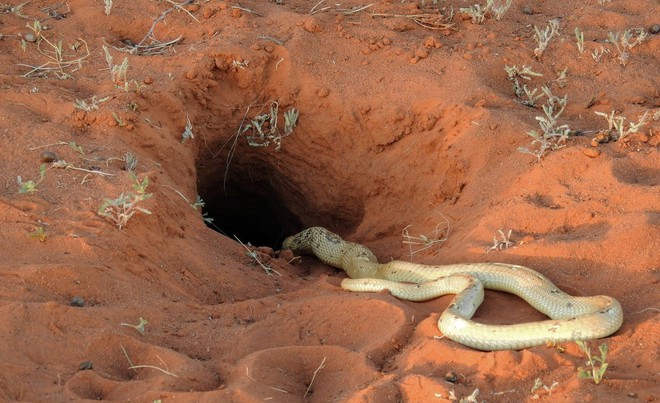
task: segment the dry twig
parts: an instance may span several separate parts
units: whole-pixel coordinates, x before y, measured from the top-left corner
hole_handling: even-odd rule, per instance
[[[371,17],[390,18],[403,18],[410,19],[418,25],[431,30],[448,30],[453,28],[454,24],[450,22],[453,18],[453,9],[448,17],[438,13],[433,13],[413,14],[409,15],[403,14],[379,13],[370,13]]]
[[[178,375],[156,366],[146,365],[134,365],[131,360],[125,348],[121,345],[120,346],[126,358],[130,365],[127,369],[132,369],[137,372],[136,370],[139,368],[149,368],[158,370],[170,376],[177,377],[178,379]],[[168,367],[167,366],[161,358],[157,355],[158,358],[165,367],[166,368]]]
[[[314,381],[317,374],[321,369],[325,368],[325,365],[326,357],[324,357],[318,368],[314,371],[312,378],[305,393],[303,397],[305,398],[308,396],[311,389]]]
[[[259,259],[257,254],[255,251],[251,250],[235,235],[234,234],[234,238],[247,250],[246,254],[262,267],[262,268],[269,276],[274,277],[273,273],[278,274],[276,275],[283,276],[278,271],[266,265]]]
[[[37,41],[37,50],[49,59],[46,63],[38,66],[34,66],[26,64],[17,64],[20,66],[32,68],[31,70],[24,74],[23,77],[28,77],[36,73],[41,76],[48,74],[48,72],[54,72],[59,79],[71,78],[71,75],[64,70],[67,68],[78,65],[70,73],[74,72],[82,68],[82,61],[91,55],[86,41],[82,38],[78,38],[76,43],[71,45],[71,49],[75,51],[84,46],[85,52],[80,58],[67,60],[65,55],[62,41],[53,43],[43,36],[41,24],[37,19],[33,24],[27,26],[33,31]],[[42,42],[46,43],[50,49],[44,50],[41,46]]]
[[[182,7],[183,6],[191,3],[195,0],[185,0],[180,3],[176,3],[170,0],[167,1],[174,6],[164,11],[156,18],[154,20],[147,34],[136,44],[130,44],[122,48],[114,48],[120,51],[132,54],[141,55],[147,55],[162,54],[182,39],[182,35],[174,39],[166,42],[162,42],[155,38],[153,34],[155,27],[157,23],[164,20],[169,13],[177,9],[182,10],[192,17],[195,21],[200,22],[189,11]],[[150,44],[145,44],[146,40],[150,40]]]
[[[435,244],[445,242],[448,238],[451,227],[449,220],[445,216],[441,214],[445,222],[438,223],[435,227],[433,232],[433,236],[420,235],[416,237],[409,234],[409,229],[411,225],[406,226],[402,231],[403,243],[408,245],[409,247],[411,262],[414,255],[435,245]]]

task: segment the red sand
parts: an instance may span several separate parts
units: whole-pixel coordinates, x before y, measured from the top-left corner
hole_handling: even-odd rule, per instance
[[[124,401],[279,401],[423,402],[465,398],[479,390],[477,401],[649,402],[658,400],[660,200],[658,37],[653,34],[633,49],[623,67],[607,33],[657,24],[656,1],[516,2],[500,21],[489,17],[479,26],[457,12],[466,2],[381,1],[361,11],[347,11],[370,3],[322,2],[309,14],[316,1],[197,2],[173,9],[154,25],[154,36],[162,42],[182,38],[162,55],[136,55],[117,51],[143,39],[157,17],[174,6],[170,2],[118,1],[106,16],[102,2],[72,0],[64,4],[35,0],[19,8],[0,6],[0,150],[4,187],[0,201],[0,324],[0,400],[55,402],[88,399]],[[425,303],[402,302],[386,294],[353,294],[339,289],[344,274],[308,257],[289,263],[293,255],[260,248],[255,256],[278,272],[269,277],[239,243],[206,227],[199,212],[189,205],[201,194],[217,226],[237,232],[244,242],[275,245],[282,237],[312,225],[322,225],[371,248],[382,261],[411,258],[401,232],[432,237],[435,226],[450,224],[448,239],[412,256],[420,264],[496,261],[527,265],[545,274],[564,290],[575,295],[611,295],[622,303],[626,318],[621,330],[608,339],[589,343],[592,349],[607,342],[609,367],[601,384],[576,376],[586,357],[574,343],[519,351],[479,352],[439,337],[436,321],[452,296]],[[538,129],[541,99],[535,109],[518,103],[503,67],[527,65],[544,76],[521,81],[532,89],[547,85],[555,96],[568,95],[568,106],[558,121],[585,135],[571,137],[564,148],[549,152],[541,161],[516,149],[531,146],[528,131]],[[271,100],[279,101],[280,113],[293,107],[300,111],[297,128],[276,147],[252,147],[235,135],[243,120],[267,111]],[[104,199],[135,191],[122,159],[128,151],[138,157],[137,178],[149,178],[150,197],[139,204],[153,214],[136,213],[122,230],[97,213]],[[544,316],[516,297],[489,291],[475,319],[489,324],[540,320]],[[649,123],[623,140],[591,145],[594,135],[608,124],[593,112],[612,112],[631,121],[648,111]],[[533,25],[543,29],[553,17],[560,19],[560,33],[537,60]],[[127,74],[113,82],[102,46],[107,43],[115,66],[128,57]],[[511,234],[511,247],[486,252],[500,231]],[[75,101],[109,98],[88,112],[74,107]],[[70,164],[67,170],[41,160],[46,150]],[[36,191],[19,194],[18,176],[36,183]],[[439,11],[447,15],[451,5],[456,12],[450,27],[440,25]],[[585,32],[585,53],[577,52],[574,29]],[[43,40],[26,27],[41,18]],[[188,116],[194,137],[181,143]],[[608,51],[598,63],[590,55],[601,46]],[[147,319],[144,334],[121,323],[136,324]],[[61,72],[53,52],[62,40]],[[73,297],[82,297],[84,307],[70,306]],[[457,383],[446,382],[446,373],[455,372]],[[536,379],[551,388],[533,390]],[[40,182],[39,166],[49,168]],[[34,65],[46,67],[26,76]],[[555,79],[566,68],[566,80]]]

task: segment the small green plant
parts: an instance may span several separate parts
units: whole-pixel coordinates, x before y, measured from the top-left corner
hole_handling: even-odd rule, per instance
[[[98,99],[94,96],[92,96],[89,103],[85,100],[76,99],[74,106],[75,108],[80,109],[87,112],[99,109],[99,105],[104,102],[108,101],[110,98],[109,96]]]
[[[530,392],[534,397],[534,399],[539,399],[540,397],[537,393],[538,390],[542,388],[544,390],[548,393],[548,396],[550,396],[555,388],[559,385],[559,383],[555,381],[550,385],[545,385],[541,379],[542,378],[536,378],[533,386]]]
[[[22,3],[17,5],[5,4],[0,4],[0,14],[13,13],[17,16],[23,18],[27,19],[30,18],[22,13],[22,8],[30,2],[26,1]]]
[[[133,154],[134,153],[126,152],[123,157],[122,159],[124,162],[124,167],[126,171],[130,174],[135,175],[135,170],[137,169],[138,161],[138,157]]]
[[[559,20],[555,19],[549,20],[549,25],[542,30],[535,26],[534,27],[535,34],[535,38],[537,42],[537,46],[534,50],[534,54],[537,59],[540,58],[543,53],[547,47],[550,41],[554,36],[558,34],[559,26]]]
[[[35,183],[35,182],[31,180],[27,181],[23,181],[21,176],[17,176],[17,181],[20,187],[19,192],[19,194],[24,193],[32,193],[37,191],[36,187],[38,183],[39,182]]]
[[[636,123],[631,122],[626,130],[624,122],[626,118],[621,116],[616,116],[613,109],[610,114],[608,114],[601,112],[595,112],[596,114],[605,118],[608,124],[608,128],[606,131],[607,137],[613,137],[614,140],[620,140],[633,133],[637,133],[642,126],[646,125],[649,121],[648,112],[639,117]]]
[[[480,5],[476,4],[465,8],[460,8],[459,11],[470,16],[473,24],[482,24],[485,19],[485,17],[487,10]]]
[[[518,101],[524,105],[532,107],[536,107],[536,101],[544,96],[544,94],[541,90],[539,93],[538,88],[531,90],[526,86],[528,85],[523,85],[523,90],[526,97],[525,99]]]
[[[67,142],[68,146],[70,147],[76,152],[82,155],[84,155],[84,150],[82,146],[78,145],[74,142]]]
[[[233,70],[242,69],[244,69],[249,66],[249,60],[240,61],[235,59],[236,60],[232,60],[231,66]]]
[[[275,144],[275,150],[279,151],[281,147],[282,138],[290,135],[296,126],[299,112],[294,107],[284,113],[285,124],[283,130],[279,130],[278,123],[279,105],[277,101],[272,101],[269,109],[269,113],[265,113],[252,118],[248,124],[239,129],[240,133],[245,135],[249,145],[255,147],[265,147],[271,144],[271,142]],[[244,134],[250,130],[251,134]]]
[[[576,341],[576,343],[580,349],[587,356],[586,367],[578,367],[578,374],[579,378],[592,378],[596,385],[597,385],[601,382],[608,367],[607,359],[608,349],[607,345],[602,343],[599,347],[600,356],[592,356],[591,349],[582,341]]]
[[[139,322],[137,325],[133,325],[128,323],[122,323],[119,325],[124,326],[131,327],[135,329],[142,334],[144,334],[146,329],[145,328],[145,327],[148,323],[149,322],[141,317],[139,318]]]
[[[545,116],[538,116],[535,118],[538,122],[543,132],[538,132],[535,130],[530,131],[526,134],[533,138],[532,144],[539,143],[540,147],[536,150],[532,150],[525,147],[518,148],[518,151],[536,156],[539,162],[548,151],[563,148],[570,133],[570,128],[566,125],[558,125],[557,120],[564,110],[567,103],[567,94],[562,98],[555,96],[547,86],[541,88],[547,98],[545,103],[542,108]]]
[[[105,55],[106,60],[111,73],[111,77],[114,84],[119,88],[126,87],[128,82],[127,78],[128,60],[126,56],[123,61],[121,65],[115,65],[113,62],[113,57],[109,51],[109,48],[105,45],[103,45],[103,48]]]
[[[110,15],[113,4],[113,0],[104,0],[105,6],[105,14],[109,16]]]
[[[575,30],[576,40],[576,44],[578,49],[581,54],[585,52],[584,43],[584,32],[579,29],[579,27],[576,27]]]
[[[188,139],[194,139],[194,135],[192,130],[193,126],[190,120],[188,114],[186,117],[186,125],[182,134],[182,136],[181,143],[185,143]]]
[[[284,113],[285,122],[284,129],[284,135],[287,136],[291,134],[297,123],[297,120],[299,115],[299,111],[294,108],[292,108]]]
[[[45,230],[43,226],[41,226],[36,228],[33,232],[29,234],[30,237],[38,239],[41,243],[45,242],[47,236]]]
[[[33,180],[23,181],[22,176],[17,176],[17,182],[20,187],[18,193],[20,194],[37,192],[37,186],[42,182],[45,177],[45,174],[47,169],[45,164],[40,165],[40,172],[39,179],[35,181]]]
[[[513,86],[514,93],[517,97],[521,97],[529,91],[525,89],[525,85],[521,85],[520,79],[527,80],[531,80],[531,76],[544,76],[540,73],[532,71],[531,67],[523,65],[521,69],[516,66],[517,65],[511,66],[506,65],[504,68],[507,74],[509,81],[511,81]]]
[[[452,402],[465,403],[479,403],[478,398],[480,391],[477,387],[471,394],[467,396],[461,397],[456,396],[456,392],[452,389],[448,393],[447,401],[448,400]],[[441,398],[442,397],[440,393],[435,393],[435,397]]]
[[[493,245],[486,250],[486,254],[492,251],[500,251],[504,249],[508,249],[515,244],[511,241],[512,229],[509,229],[508,233],[506,233],[501,229],[499,229],[498,232],[500,234],[501,240],[497,239],[497,235],[493,237]]]
[[[85,52],[82,56],[77,58],[71,57],[65,54],[65,48],[62,40],[55,42],[49,41],[43,34],[43,28],[39,20],[35,20],[32,24],[27,24],[27,28],[33,31],[34,40],[37,46],[37,50],[49,60],[45,63],[38,66],[34,66],[23,64],[18,65],[28,67],[32,69],[22,76],[28,77],[34,74],[44,76],[51,72],[55,74],[57,78],[63,79],[72,78],[71,73],[76,71],[82,68],[82,61],[87,58],[90,54],[87,44],[83,39],[79,38],[74,44],[68,47],[73,51],[77,51],[84,46]],[[24,52],[27,47],[27,42],[23,39],[21,45]],[[68,72],[64,70],[70,67],[75,67]],[[47,45],[45,48],[41,48],[43,43]]]
[[[107,46],[103,45],[106,60],[111,74],[111,78],[116,87],[128,92],[134,87],[136,93],[140,93],[145,86],[146,85],[133,79],[129,80],[127,74],[129,62],[126,56],[120,65],[114,65],[113,58]]]
[[[512,3],[512,0],[487,0],[486,6],[483,6],[476,4],[466,8],[460,8],[459,11],[470,16],[473,24],[482,24],[484,21],[486,16],[489,15],[494,16],[498,22],[510,7]]]
[[[122,118],[118,116],[115,112],[112,112],[112,114],[119,127],[125,127],[126,125]]]
[[[504,14],[508,11],[512,3],[512,0],[488,0],[487,2],[486,9],[490,11],[494,15],[496,20],[499,21]]]
[[[134,182],[135,182],[132,186],[135,191],[140,195],[144,195],[146,194],[146,190],[149,184],[149,180],[148,176],[146,176],[140,181],[136,174],[130,171],[129,175]]]
[[[556,72],[557,78],[553,81],[558,84],[560,88],[564,88],[566,86],[567,82],[568,67],[563,70],[558,72]]]
[[[542,74],[532,71],[530,67],[524,66],[521,67],[505,65],[505,69],[508,78],[512,83],[515,96],[522,99],[517,101],[529,107],[536,107],[536,102],[546,96],[546,102],[542,107],[545,116],[537,116],[536,118],[542,130],[541,134],[534,130],[528,132],[527,134],[533,138],[532,144],[539,143],[541,147],[537,150],[530,150],[529,148],[521,147],[517,150],[524,153],[528,153],[536,156],[539,161],[545,155],[548,150],[553,150],[562,147],[570,132],[570,130],[567,125],[557,125],[557,119],[563,112],[566,106],[567,100],[567,96],[560,98],[554,95],[551,91],[548,86],[542,86],[540,93],[538,88],[529,89],[526,84],[521,84],[521,80],[531,80],[531,76],[542,76]],[[567,69],[562,70],[564,71],[559,72],[555,81],[562,87],[565,85]]]
[[[614,33],[609,31],[608,41],[614,45],[619,55],[618,58],[619,62],[622,66],[626,66],[631,50],[636,46],[645,41],[648,36],[648,32],[641,28],[632,30],[630,29],[624,31],[623,33],[618,32]]]
[[[197,195],[195,200],[192,204],[191,202],[190,204],[194,209],[200,211],[198,212],[202,213],[202,217],[203,221],[207,224],[212,224],[214,220],[214,218],[208,216],[208,212],[202,212],[203,208],[205,205],[205,203],[201,196]]]
[[[212,225],[214,219],[208,216],[208,212],[203,212],[203,208],[205,207],[205,202],[200,195],[197,195],[194,201],[192,202],[182,193],[178,190],[168,185],[161,185],[168,188],[169,188],[175,192],[191,206],[192,208],[201,213],[203,221],[207,224]]]
[[[208,214],[208,212],[203,212],[202,214],[202,218],[204,222],[208,225],[210,225],[214,222],[214,218],[210,217]]]
[[[135,213],[140,212],[150,215],[152,212],[137,205],[152,196],[151,194],[143,195],[138,195],[130,192],[125,194],[123,193],[116,199],[105,198],[97,213],[102,216],[110,218],[118,227],[121,230]]]
[[[605,49],[602,45],[598,48],[594,49],[594,51],[592,53],[592,57],[598,64],[602,59],[602,58],[605,53],[609,53],[609,50]]]
[[[133,112],[138,112],[139,110],[139,106],[135,101],[131,101],[126,105],[128,109],[132,111]]]
[[[119,197],[115,199],[105,198],[97,213],[101,216],[109,218],[117,225],[120,230],[126,226],[127,222],[131,219],[133,215],[139,212],[150,215],[152,212],[139,206],[141,202],[152,197],[151,193],[147,194],[146,189],[149,183],[148,177],[145,177],[141,182],[134,173],[130,175],[135,181],[133,188],[135,192],[122,193]]]
[[[191,205],[195,210],[199,210],[201,211],[205,205],[205,203],[203,199],[202,199],[200,195],[197,195],[195,200]]]

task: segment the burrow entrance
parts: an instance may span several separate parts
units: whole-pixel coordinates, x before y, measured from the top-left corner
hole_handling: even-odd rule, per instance
[[[214,221],[207,226],[233,239],[238,238],[242,243],[279,249],[285,238],[310,226],[321,225],[340,233],[353,231],[364,217],[362,196],[345,185],[339,186],[337,178],[329,178],[313,171],[314,162],[297,165],[292,163],[292,159],[314,158],[309,153],[305,155],[287,156],[269,149],[251,147],[240,137],[230,165],[227,169],[227,152],[222,152],[215,156],[201,151],[197,161],[198,192],[206,204],[202,210]],[[220,147],[227,141],[226,137],[209,144],[209,148]],[[329,190],[341,188],[343,193],[335,194]]]
[[[197,192],[204,202],[203,212],[214,221],[207,226],[233,239],[238,238],[242,243],[279,249],[285,238],[308,227],[323,226],[341,234],[353,232],[364,218],[365,190],[354,182],[355,172],[345,165],[335,134],[329,130],[327,121],[314,122],[319,106],[315,104],[308,105],[300,99],[292,103],[293,95],[282,98],[264,96],[258,104],[242,87],[237,85],[234,71],[216,71],[215,81],[224,83],[208,96],[195,117],[197,134],[204,141],[199,141],[196,160]],[[254,127],[261,127],[263,131],[271,133],[272,126],[280,130],[278,134],[287,133],[286,124],[291,118],[286,115],[294,109],[307,112],[286,135],[271,137],[255,146]],[[264,92],[293,94],[298,92],[277,80],[270,89],[266,73],[254,72],[253,78],[256,84],[263,80]],[[229,61],[234,60],[235,56],[229,55]]]
[[[285,237],[300,230],[303,227],[299,217],[291,212],[272,184],[264,180],[252,181],[248,179],[244,180],[229,179],[225,181],[207,177],[201,180],[200,187],[200,195],[205,202],[204,212],[213,219],[213,223],[208,223],[209,227],[233,239],[237,239],[244,243],[250,243],[256,246],[269,246],[276,249],[280,247],[282,242]],[[244,173],[239,168],[236,178],[245,178]]]

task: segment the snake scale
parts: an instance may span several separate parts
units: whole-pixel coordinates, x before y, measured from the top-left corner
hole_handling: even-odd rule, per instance
[[[439,330],[449,339],[472,348],[485,351],[502,350],[518,350],[548,343],[602,338],[611,335],[619,329],[623,321],[623,311],[617,299],[606,296],[576,297],[559,290],[548,278],[529,268],[516,265],[496,263],[476,263],[445,265],[425,265],[399,261],[380,264],[373,253],[363,245],[347,241],[323,227],[311,227],[284,240],[282,249],[291,249],[294,253],[313,254],[324,263],[344,270],[350,278],[342,280],[341,287],[347,290],[359,292],[376,292],[387,290],[397,298],[413,301],[426,301],[447,294],[457,294],[448,308],[441,314],[438,324]],[[507,325],[490,325],[478,323],[470,320],[484,299],[484,288],[507,292],[519,296],[536,309],[548,316],[550,320]]]

